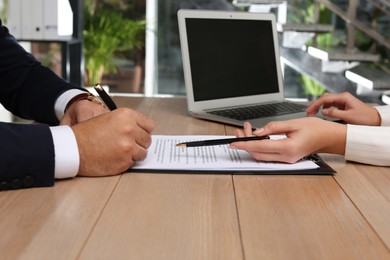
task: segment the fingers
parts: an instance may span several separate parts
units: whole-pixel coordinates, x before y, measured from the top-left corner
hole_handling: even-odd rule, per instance
[[[326,93],[320,97],[312,103],[307,107],[306,112],[308,116],[313,116],[318,113],[318,112],[321,107],[328,108],[335,106],[335,107],[342,108],[344,107],[346,101],[348,100],[350,93],[347,93],[335,94]]]
[[[278,153],[284,148],[285,144],[283,144],[283,140],[258,140],[256,141],[236,142],[232,143],[230,147],[234,149],[237,149],[244,150],[250,153]]]
[[[340,119],[344,118],[346,113],[348,113],[347,111],[338,109],[339,108],[334,107],[330,107],[330,108],[323,109],[322,114],[325,116],[335,118],[340,118]]]
[[[275,161],[291,163],[298,161],[301,157],[305,155],[305,149],[301,149],[300,143],[303,143],[298,139],[297,141],[297,132],[301,131],[303,125],[311,123],[317,124],[317,119],[302,118],[304,119],[297,119],[285,121],[271,122],[267,124],[263,127],[256,130],[252,133],[258,136],[283,134],[287,135],[287,138],[279,139],[264,140],[241,142],[235,142],[230,145],[230,148],[244,150],[247,152],[257,160],[264,161]],[[248,131],[248,125],[244,125],[244,131],[238,130],[236,132],[237,137],[244,137]]]
[[[253,132],[257,135],[262,135],[260,136],[267,135],[271,135],[286,134],[294,130],[295,128],[295,124],[292,122],[295,122],[295,120],[288,120],[286,121],[279,121],[271,122],[265,125],[263,128],[257,129]]]
[[[125,136],[121,137],[123,138],[123,145],[125,146],[124,150],[127,155],[135,161],[143,160],[146,158],[147,154],[147,150],[151,143],[152,142],[150,133],[141,128],[136,124],[132,125],[134,126],[129,126],[126,132]]]
[[[130,140],[134,140],[134,146],[133,154],[132,156],[134,160],[144,160],[147,154],[147,150],[151,144],[152,141],[150,133],[147,132],[143,129],[139,128],[134,135],[127,136]]]
[[[277,153],[285,147],[285,144],[280,140],[260,140],[258,141],[235,142],[230,145],[231,148],[235,148],[245,150],[251,153],[255,152],[266,153]],[[260,136],[272,134],[284,134],[291,131],[291,125],[287,122],[282,121],[278,122],[273,122],[269,123],[262,128],[257,129],[252,133],[252,126],[249,122],[244,123],[244,132],[240,130],[235,131],[237,137],[253,136],[253,134]]]
[[[323,107],[324,101],[326,94],[325,94],[323,95],[311,103],[306,109],[307,116],[313,116],[318,113],[319,110],[322,105]]]
[[[237,138],[238,137],[247,137],[252,136],[254,135],[252,131],[253,128],[251,123],[247,122],[244,122],[244,127],[243,131],[238,129],[237,128],[234,132]]]
[[[241,137],[245,137],[245,136],[244,132],[238,129],[237,128],[234,132],[235,136],[239,138]]]
[[[299,152],[295,151],[294,147],[290,144],[291,142],[287,137],[286,139],[276,140],[263,140],[257,141],[239,142],[231,143],[233,144],[229,147],[233,149],[238,149],[247,151],[251,156],[257,160],[262,161],[277,161],[282,162],[293,163],[299,160],[303,155]]]
[[[128,139],[134,144],[130,149],[131,156],[134,161],[139,161],[145,159],[147,155],[147,149],[151,144],[152,140],[151,137],[151,133],[154,128],[154,124],[152,120],[148,117],[143,114],[133,110],[129,109],[118,109],[123,115],[126,118],[122,120],[127,123],[129,128],[128,131]]]
[[[132,159],[135,161],[141,161],[145,159],[147,155],[147,150],[146,148],[142,146],[139,146],[135,149],[134,150],[132,155]]]
[[[290,120],[286,121],[279,121],[271,122],[264,126],[264,127],[256,129],[255,131],[252,131],[252,126],[249,122],[245,122],[244,125],[244,131],[237,129],[234,132],[237,138],[238,137],[246,137],[255,135],[258,136],[272,135],[285,134],[294,130],[294,124],[290,123],[295,121],[294,120]]]
[[[252,124],[248,122],[245,122],[244,125],[244,132],[246,136],[253,136],[252,128]]]
[[[137,112],[137,123],[140,128],[144,129],[147,133],[151,133],[154,129],[155,126],[153,120],[152,120],[148,117],[142,114]]]
[[[140,113],[133,110],[126,110],[123,112],[127,113],[123,116],[127,118],[123,122],[127,122],[129,127],[128,132],[128,138],[133,139],[137,145],[143,148],[148,148],[151,143],[151,133],[154,128],[154,124],[152,120],[146,116]],[[146,155],[146,151],[147,150],[143,149],[140,153],[145,155],[137,156],[137,158],[142,158],[143,160]]]

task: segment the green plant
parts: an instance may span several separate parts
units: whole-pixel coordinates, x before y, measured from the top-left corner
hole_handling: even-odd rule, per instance
[[[306,95],[310,96],[312,98],[316,98],[322,95],[326,90],[327,89],[320,84],[313,80],[309,77],[303,74],[302,74],[301,78],[303,83],[304,90]]]
[[[289,17],[293,22],[298,23],[306,23],[308,24],[316,22],[314,19],[315,7],[313,0],[291,0],[289,3],[290,16]],[[309,45],[315,45],[321,48],[340,45],[346,38],[332,33],[323,33],[315,36],[315,38],[309,39],[306,44]],[[326,90],[326,88],[306,75],[301,73],[301,78],[303,89],[306,95],[312,98],[316,98],[323,94]],[[332,17],[332,12],[326,8],[321,3],[319,6],[319,19],[317,22],[321,24],[330,24]]]
[[[85,85],[91,85],[100,82],[104,73],[111,72],[115,72],[117,68],[113,62],[113,58],[119,55],[125,51],[130,51],[142,48],[144,44],[144,40],[142,37],[146,24],[145,20],[139,19],[130,19],[126,17],[120,8],[112,4],[102,3],[95,1],[85,1],[84,16],[84,28],[83,33],[84,41],[85,73]]]

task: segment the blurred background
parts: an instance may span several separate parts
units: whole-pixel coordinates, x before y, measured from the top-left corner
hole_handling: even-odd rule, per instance
[[[5,24],[28,51],[32,52],[42,63],[50,67],[58,74],[78,85],[90,86],[97,82],[107,85],[111,93],[153,96],[184,96],[185,92],[177,19],[177,11],[182,8],[189,9],[230,10],[249,12],[272,12],[277,17],[280,40],[280,50],[283,67],[286,98],[311,100],[326,92],[337,92],[348,91],[366,101],[383,102],[380,96],[390,88],[390,64],[390,0],[384,0],[234,0],[166,0],[162,1],[148,0],[0,0],[0,16]],[[53,25],[44,24],[49,12],[50,16],[63,15],[57,22],[58,29],[62,26],[61,21],[71,26],[65,34],[46,35],[44,30]],[[26,33],[26,19],[34,33]],[[43,29],[38,31],[33,22],[38,22]],[[33,2],[29,12],[24,9]]]

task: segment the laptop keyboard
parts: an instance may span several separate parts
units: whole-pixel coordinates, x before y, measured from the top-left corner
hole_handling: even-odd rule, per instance
[[[304,112],[306,108],[306,105],[289,102],[277,102],[279,103],[274,103],[258,105],[229,109],[210,111],[208,113],[228,118],[239,120],[249,120],[257,118],[276,116],[281,115],[295,113],[300,112]]]

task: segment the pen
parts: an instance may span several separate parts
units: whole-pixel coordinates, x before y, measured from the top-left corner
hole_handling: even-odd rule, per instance
[[[245,141],[260,140],[268,139],[271,137],[267,136],[250,136],[252,137],[233,138],[215,139],[199,141],[189,142],[180,143],[176,144],[176,146],[183,147],[189,147],[208,146],[216,145],[229,144],[235,142]]]
[[[105,104],[111,111],[116,109],[117,107],[113,100],[110,97],[106,92],[103,87],[102,87],[98,84],[96,84],[94,88],[97,92],[102,100]]]

